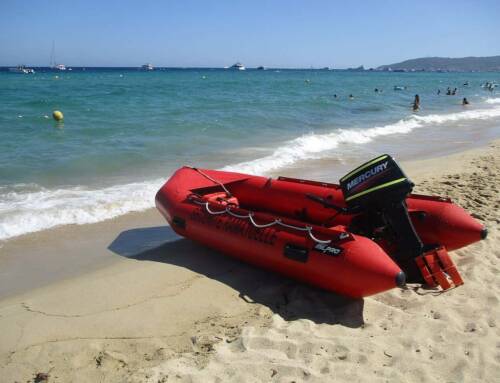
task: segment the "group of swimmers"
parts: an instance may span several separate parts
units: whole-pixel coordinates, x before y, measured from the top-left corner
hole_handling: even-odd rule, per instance
[[[446,93],[446,95],[456,95],[457,92],[457,88],[454,88],[452,91],[450,87],[448,87]],[[438,89],[437,94],[438,95],[442,94],[441,93],[440,89]]]
[[[412,105],[413,111],[418,111],[420,108],[420,99],[418,94],[416,94]],[[469,102],[465,96],[462,101],[462,105],[469,105]],[[453,95],[456,93],[452,93]],[[439,92],[438,93],[439,95]]]
[[[353,98],[355,97],[351,94],[347,97],[351,100],[355,99]],[[337,94],[334,94],[333,96],[336,100],[338,98]]]
[[[497,86],[497,84],[492,82],[488,82],[490,81],[487,82],[482,85],[481,86],[485,89],[491,91],[493,91]]]
[[[420,99],[418,94],[416,94],[412,105],[413,111],[418,111],[420,108]],[[469,105],[469,102],[465,96],[462,101],[462,105]],[[456,93],[452,93],[453,95]]]
[[[420,98],[418,94],[416,94],[413,101],[412,106],[413,111],[418,111],[420,108]],[[457,95],[458,89],[456,87],[452,90],[449,86],[446,91],[446,95],[452,96]],[[495,88],[496,84],[488,82],[484,84],[481,87],[491,90]],[[470,104],[467,98],[463,97],[462,101],[462,105],[468,105]],[[408,88],[406,87],[398,86],[394,86],[394,90],[404,90]],[[382,93],[384,90],[378,88],[374,88],[374,93]],[[469,86],[469,82],[467,81],[463,84],[464,88]],[[354,98],[353,94],[351,94],[347,97],[351,100],[355,99]],[[439,88],[437,91],[437,95],[441,95],[441,91]],[[338,98],[337,93],[332,96],[336,99]]]

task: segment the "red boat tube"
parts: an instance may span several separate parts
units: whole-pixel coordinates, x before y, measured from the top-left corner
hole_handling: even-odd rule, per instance
[[[310,199],[307,195],[313,195],[342,208],[346,207],[342,191],[339,185],[287,178],[273,179],[236,173],[183,167],[175,172],[156,194],[156,206],[174,230],[180,235],[244,261],[285,275],[318,287],[355,298],[363,297],[405,285],[406,275],[392,253],[392,245],[383,238],[373,238],[353,233],[351,229],[355,225],[358,215],[345,212],[341,214]],[[485,236],[484,228],[463,210],[446,199],[415,195],[410,195],[406,200],[410,217],[424,245],[438,244],[450,250],[458,248],[479,240]]]

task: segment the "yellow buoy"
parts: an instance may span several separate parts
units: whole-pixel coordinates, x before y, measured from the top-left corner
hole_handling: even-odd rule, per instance
[[[53,118],[57,121],[59,121],[63,120],[64,117],[62,112],[57,110],[54,110],[52,114]]]

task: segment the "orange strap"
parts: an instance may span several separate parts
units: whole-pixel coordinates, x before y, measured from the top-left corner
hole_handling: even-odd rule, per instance
[[[416,262],[426,283],[432,287],[440,286],[443,290],[447,290],[452,287],[456,287],[464,283],[452,260],[449,256],[445,248],[441,246],[441,247],[430,251],[416,258]]]

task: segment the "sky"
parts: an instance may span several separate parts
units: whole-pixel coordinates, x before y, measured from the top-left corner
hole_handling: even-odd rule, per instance
[[[55,40],[57,61],[70,66],[138,66],[150,62],[156,66],[185,67],[222,67],[240,61],[249,67],[256,66],[305,68],[330,66],[336,69],[363,65],[368,68],[412,58],[431,56],[455,57],[500,55],[500,0],[469,1],[425,0],[331,1],[259,0],[205,1],[193,0],[165,1],[93,0],[80,1],[64,0],[0,0],[0,66],[23,64],[35,66],[49,66],[52,45]]]

